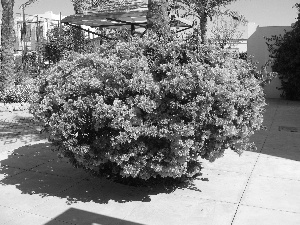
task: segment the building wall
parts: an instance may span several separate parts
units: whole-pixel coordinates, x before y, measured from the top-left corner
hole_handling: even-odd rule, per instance
[[[53,14],[53,12],[49,11],[42,14],[31,15],[27,15],[25,16],[26,26],[26,30],[25,43],[28,50],[36,50],[37,44],[38,44],[37,39],[37,33],[39,33],[40,41],[48,39],[47,38],[47,32],[55,26],[58,26],[60,20],[60,15]],[[23,25],[23,17],[21,14],[17,14],[14,19],[14,27],[16,39],[14,47],[16,52],[17,53],[21,54],[21,53],[24,48],[24,41],[21,40],[21,32]],[[37,19],[39,22],[39,27],[37,24]],[[0,30],[0,38],[1,36],[1,28]],[[1,20],[0,22],[0,29],[1,27]],[[39,32],[36,30],[39,28]],[[64,16],[61,17],[62,18],[64,18]]]
[[[239,39],[234,41],[237,43],[232,45],[231,44],[230,48],[235,50],[240,53],[247,52],[247,39]]]
[[[284,35],[285,31],[289,31],[292,29],[291,26],[281,26],[259,27],[254,23],[250,23],[248,27],[248,34],[247,51],[248,55],[253,55],[254,61],[258,61],[258,68],[261,68],[269,59],[269,52],[267,46],[266,41],[264,37],[270,37],[273,35],[277,35],[281,34]],[[267,98],[280,98],[281,91],[276,88],[281,87],[281,82],[277,76],[271,83],[265,86],[264,91]],[[270,72],[272,71],[271,66],[266,69]]]
[[[32,16],[26,18],[26,29],[25,44],[28,50],[36,50],[37,44],[38,46],[38,41],[41,42],[47,39],[47,31],[53,27],[54,25],[58,25],[58,21],[46,18],[40,17]],[[15,46],[15,50],[18,51],[22,51],[24,48],[24,41],[22,41],[21,36],[21,30],[23,26],[23,19],[19,17],[20,18],[17,17],[15,21],[16,42]]]

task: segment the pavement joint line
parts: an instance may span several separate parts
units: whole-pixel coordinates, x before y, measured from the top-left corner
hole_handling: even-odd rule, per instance
[[[85,180],[83,177],[82,179],[81,179],[78,181],[74,183],[60,192],[61,193],[62,193],[68,190],[69,189],[73,188],[74,187]]]
[[[61,222],[68,224],[74,225],[78,225],[77,224],[71,223],[61,220],[56,219],[54,218],[50,218],[39,214],[33,213],[29,211],[22,210],[11,207],[7,207],[7,206],[0,205],[0,206],[11,209],[18,211],[20,213],[16,216],[20,218],[22,216],[26,214],[29,214],[44,218],[51,220],[53,220]],[[12,219],[3,224],[4,225],[8,224],[9,225],[11,221],[15,219],[15,218]]]
[[[22,210],[7,206],[1,205],[0,203],[0,206],[6,208],[14,210],[20,213],[16,216],[19,217],[20,217],[26,213],[29,214],[36,215],[27,211]],[[2,225],[4,225],[8,224],[9,225],[11,221],[15,219],[16,218],[13,218],[9,220]],[[40,216],[42,217],[46,218],[48,217]],[[39,216],[41,215],[37,215]]]
[[[262,153],[262,151],[269,136],[269,133],[268,133],[265,138],[260,150],[253,167],[249,176],[247,180],[246,184],[239,201],[235,212],[233,218],[231,222],[231,225],[233,225],[234,221],[238,211],[241,204],[241,202],[247,189],[254,170]],[[276,108],[272,117],[272,122],[267,130],[270,132],[271,130],[272,125],[273,127],[275,117],[278,111],[279,105],[279,103],[277,103]]]
[[[4,205],[1,205],[0,203],[0,206],[6,208],[15,210],[21,212],[26,212],[26,211],[15,208]]]
[[[235,202],[231,202],[227,201],[219,200],[208,198],[197,197],[188,195],[176,194],[174,193],[175,196],[185,197],[189,197],[194,199],[198,199],[210,201],[224,203],[232,204],[236,205],[239,203]]]
[[[17,167],[7,166],[9,165],[5,165],[2,167],[11,168],[17,169],[24,170],[20,172],[13,175],[11,175],[3,179],[4,180],[9,177],[12,177],[20,174],[26,172],[30,172],[44,174],[55,176],[63,178],[68,178],[73,179],[73,177],[69,176],[65,176],[57,174],[49,173],[45,172],[35,171],[33,169],[50,162],[56,160],[54,159],[50,161],[49,161],[34,167],[27,169]]]
[[[287,180],[296,181],[300,181],[300,179],[287,178],[283,177],[269,176],[257,174],[259,175],[257,176],[271,178],[278,179]]]
[[[27,172],[27,170],[18,168],[16,168],[14,169],[18,169],[22,170],[22,171],[15,173],[17,174],[10,175],[6,177],[3,179],[2,180],[2,181],[9,177],[13,177],[17,175],[21,174],[25,172]],[[14,168],[15,167],[8,167],[10,168]],[[0,186],[1,184],[1,179],[0,181]]]
[[[33,169],[42,165],[46,164],[48,162],[44,162],[44,163],[38,165],[28,169],[21,168],[19,167],[15,167],[7,165],[3,165],[3,167],[5,167],[17,169],[24,170],[24,171],[20,173],[27,172],[29,172]],[[11,175],[13,176],[17,175],[16,173],[15,175]],[[36,171],[31,171],[34,172]],[[19,172],[18,174],[20,174]],[[11,177],[10,175],[9,177]]]
[[[240,205],[247,206],[255,208],[266,209],[274,211],[287,212],[287,213],[300,214],[300,210],[299,212],[291,211],[284,210],[280,209],[277,209],[265,207],[258,206],[245,204],[242,204]]]
[[[81,180],[77,182],[72,185],[71,185],[58,193],[62,193],[66,191],[71,188],[72,188],[76,185],[79,184],[79,183],[84,181],[84,179]],[[32,210],[48,202],[51,198],[49,198],[47,199],[41,203],[38,204],[32,207],[30,210]],[[53,218],[52,218],[50,219],[55,219]],[[26,210],[25,212],[27,212]],[[68,223],[67,221],[66,223]],[[72,222],[71,224],[73,224]]]
[[[231,172],[241,174],[247,174],[250,172],[246,173],[248,172],[242,172],[230,170],[217,169],[213,168],[207,168],[203,167],[203,169],[214,171],[227,172]]]
[[[85,181],[84,180],[84,178],[78,181],[61,191],[58,193],[62,193],[73,187],[81,182]],[[3,206],[4,207],[13,209],[18,211],[21,212],[20,216],[25,213],[29,213],[35,215],[37,215],[43,217],[45,216],[43,216],[36,214],[32,213],[29,211],[16,209],[11,207]],[[51,198],[47,199],[41,203],[34,206],[29,210],[32,210],[36,208],[41,205],[45,204],[46,202],[50,200],[50,199]],[[65,221],[62,221],[68,224],[71,224],[69,223]],[[55,176],[55,174],[49,174],[54,176]],[[50,219],[56,219],[54,218],[48,218]],[[21,173],[25,172],[27,171],[24,171]],[[56,175],[57,176],[59,177],[59,175]],[[0,206],[2,206],[1,203]],[[33,172],[35,171],[30,171]],[[46,218],[47,218],[49,217],[45,217]],[[12,220],[8,221],[9,222]],[[74,223],[70,223],[72,224]]]

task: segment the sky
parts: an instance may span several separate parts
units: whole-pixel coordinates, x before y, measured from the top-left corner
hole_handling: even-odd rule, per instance
[[[254,22],[260,26],[288,26],[295,22],[297,16],[297,12],[296,8],[292,8],[296,3],[300,3],[300,0],[238,0],[229,6],[230,9],[235,10],[244,15],[249,22]],[[74,14],[73,8],[71,0],[38,0],[31,5],[26,7],[25,13],[33,15],[36,14],[42,14],[47,11],[51,11],[56,14],[62,13],[63,16],[66,16]],[[27,1],[25,0],[15,0],[14,13],[21,13],[20,5]],[[2,7],[0,9],[2,12]]]

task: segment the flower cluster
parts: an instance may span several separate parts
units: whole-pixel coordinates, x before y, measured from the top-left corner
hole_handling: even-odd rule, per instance
[[[50,139],[60,152],[59,154],[68,158],[76,166],[94,170],[109,167],[111,172],[127,177],[138,177],[146,180],[152,177],[191,177],[200,171],[199,157],[213,161],[222,155],[225,149],[231,148],[239,153],[251,146],[248,139],[257,130],[261,128],[263,119],[262,113],[265,105],[263,90],[250,62],[239,59],[227,51],[210,45],[194,46],[185,41],[176,40],[167,43],[161,42],[152,37],[145,37],[124,42],[120,41],[113,46],[109,45],[102,46],[98,52],[84,55],[72,54],[52,68],[39,80],[39,90],[31,107],[31,112],[42,122],[50,134]]]

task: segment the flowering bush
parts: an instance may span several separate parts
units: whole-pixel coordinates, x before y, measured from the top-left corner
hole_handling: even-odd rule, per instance
[[[249,136],[261,127],[265,102],[260,80],[256,79],[255,67],[247,61],[239,59],[225,50],[212,46],[191,46],[188,42],[180,41],[164,42],[145,37],[127,42],[118,42],[113,45],[105,45],[96,53],[81,55],[76,53],[69,56],[50,69],[39,81],[39,90],[31,106],[31,111],[37,119],[43,122],[50,135],[50,139],[59,151],[59,156],[68,157],[75,166],[98,171],[110,170],[112,174],[119,174],[124,177],[137,177],[146,180],[152,177],[191,177],[198,173],[200,168],[199,157],[213,161],[222,155],[225,149],[230,148],[239,153],[252,146],[248,141]]]

